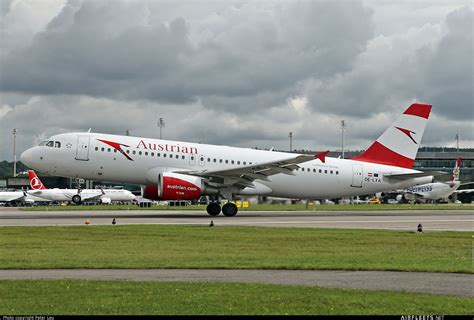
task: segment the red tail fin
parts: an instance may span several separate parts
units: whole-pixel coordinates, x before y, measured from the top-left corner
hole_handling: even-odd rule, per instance
[[[351,159],[353,160],[383,164],[407,168],[412,168],[425,127],[431,111],[431,105],[414,103],[379,137],[365,152]]]
[[[43,184],[34,171],[35,170],[28,170],[28,176],[30,181],[30,185],[33,190],[43,190],[47,189]]]

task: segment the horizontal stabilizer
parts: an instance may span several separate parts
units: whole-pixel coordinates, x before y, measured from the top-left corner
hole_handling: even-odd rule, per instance
[[[409,173],[397,174],[384,174],[384,177],[390,178],[392,179],[405,180],[422,177],[433,176],[437,176],[447,174],[446,172],[440,171],[428,171],[424,172]]]

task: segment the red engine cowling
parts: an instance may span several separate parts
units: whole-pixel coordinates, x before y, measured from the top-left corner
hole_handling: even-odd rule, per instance
[[[204,190],[204,185],[201,178],[175,173],[163,172],[165,173],[159,174],[157,185],[148,185],[144,187],[143,193],[143,197],[152,200],[195,200],[200,198]]]

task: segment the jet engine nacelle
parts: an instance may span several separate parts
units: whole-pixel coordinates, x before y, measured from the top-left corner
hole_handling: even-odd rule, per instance
[[[152,200],[195,200],[199,199],[206,189],[203,179],[202,178],[176,173],[164,172],[159,174],[157,185],[148,185],[143,188],[143,197]]]

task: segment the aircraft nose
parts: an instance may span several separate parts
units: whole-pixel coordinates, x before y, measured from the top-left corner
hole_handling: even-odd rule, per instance
[[[33,157],[31,148],[23,152],[20,157],[21,162],[28,167],[31,167],[32,165],[32,161]]]

